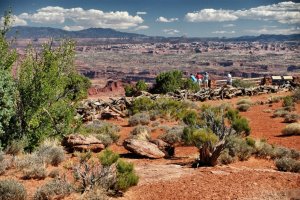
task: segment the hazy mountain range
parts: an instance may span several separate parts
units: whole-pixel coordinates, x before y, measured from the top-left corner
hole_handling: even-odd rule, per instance
[[[9,31],[7,35],[9,37],[15,37],[23,39],[28,38],[34,39],[43,38],[50,38],[48,37],[57,38],[122,38],[137,39],[149,41],[153,40],[154,41],[190,41],[188,42],[200,40],[227,41],[267,41],[265,42],[272,41],[300,41],[300,34],[284,35],[270,35],[250,36],[246,36],[231,38],[216,38],[218,37],[210,38],[198,38],[192,37],[194,38],[180,37],[169,37],[169,38],[157,36],[157,37],[142,35],[143,34],[130,33],[117,31],[113,29],[99,28],[91,28],[78,31],[68,31],[56,28],[46,27],[38,27],[20,26],[16,26]]]

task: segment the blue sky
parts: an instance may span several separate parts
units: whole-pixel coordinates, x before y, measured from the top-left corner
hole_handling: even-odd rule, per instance
[[[107,28],[111,28],[122,31],[138,33],[155,36],[175,36],[202,37],[234,37],[244,35],[275,34],[289,34],[300,33],[300,5],[297,1],[255,0],[41,0],[40,0],[0,0],[0,12],[3,13],[11,6],[13,12],[15,21],[14,25],[39,26],[44,26],[60,28],[67,30],[80,30],[92,27]]]

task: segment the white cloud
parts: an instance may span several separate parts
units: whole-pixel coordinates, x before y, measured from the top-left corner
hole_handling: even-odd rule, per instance
[[[18,17],[19,16],[13,15],[11,17],[11,22],[10,20],[11,24],[9,25],[14,26],[25,26],[27,25],[27,21]],[[1,16],[0,22],[0,26],[2,26],[4,22],[4,18],[2,17]]]
[[[235,27],[237,25],[233,24],[224,24],[223,27],[226,28]]]
[[[137,11],[136,14],[139,15],[146,15],[147,13],[148,12],[141,11]]]
[[[186,14],[185,17],[187,21],[192,22],[209,22],[214,21],[218,22],[227,21],[233,21],[239,19],[262,20],[274,20],[280,23],[289,24],[296,24],[300,23],[300,3],[295,3],[290,1],[288,2],[281,2],[281,3],[257,7],[243,10],[225,10],[221,9],[217,10],[213,9],[205,9],[198,11]]]
[[[43,24],[64,24],[65,21],[68,20],[75,23],[75,27],[81,27],[88,28],[92,27],[97,28],[104,28],[123,29],[127,29],[131,27],[135,27],[142,23],[143,23],[143,19],[139,15],[134,16],[130,15],[127,11],[104,12],[100,10],[93,9],[85,10],[81,8],[73,8],[67,9],[60,7],[55,7],[49,6],[44,8],[39,9],[36,13],[31,14],[27,13],[23,13],[18,16],[22,19],[26,19],[31,21],[31,22]]]
[[[214,31],[211,33],[216,34],[233,34],[237,32],[233,31]]]
[[[169,19],[162,16],[161,16],[155,20],[158,22],[162,22],[167,23],[178,21],[178,18],[169,18]]]
[[[149,26],[145,25],[141,25],[143,26],[139,26],[134,29],[136,31],[141,30],[145,30],[149,28]]]
[[[187,13],[185,17],[187,21],[192,22],[207,22],[216,21],[220,22],[227,21],[233,21],[238,19],[239,18],[232,13],[233,11],[228,10],[224,10],[220,9],[221,10],[209,9],[204,9],[197,12],[189,13]]]
[[[244,32],[248,33],[257,34],[281,34],[285,35],[294,34],[300,34],[300,27],[293,27],[289,28],[285,28],[279,29],[281,28],[271,29],[266,28],[258,29],[259,30],[255,29],[256,30],[252,29],[246,30]]]
[[[82,26],[65,26],[64,25],[63,30],[70,31],[77,31],[82,30],[85,28]]]
[[[179,31],[175,29],[164,29],[163,32],[169,35],[174,35],[180,32],[181,31]]]

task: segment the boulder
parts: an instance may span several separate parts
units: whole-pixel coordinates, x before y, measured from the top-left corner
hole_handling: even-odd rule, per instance
[[[165,153],[160,150],[157,145],[154,144],[148,141],[135,139],[126,139],[123,144],[124,147],[129,151],[140,156],[157,159],[157,158],[161,158],[165,157]]]
[[[86,151],[99,152],[105,148],[104,144],[99,140],[95,137],[91,135],[89,136],[85,136],[76,134],[72,134],[63,138],[62,143],[62,145],[66,147],[66,148],[69,152],[78,151]]]
[[[158,146],[159,150],[160,149],[163,153],[164,151],[165,157],[170,157],[174,156],[175,150],[174,146],[171,145],[167,143],[160,139],[152,139],[154,140],[150,140],[150,142]]]

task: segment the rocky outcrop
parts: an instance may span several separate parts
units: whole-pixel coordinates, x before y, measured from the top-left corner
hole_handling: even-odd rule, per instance
[[[163,153],[164,151],[165,157],[170,157],[174,156],[175,150],[174,146],[171,145],[167,143],[160,139],[153,139],[149,141],[157,146]]]
[[[69,152],[78,151],[87,151],[98,152],[102,151],[105,147],[103,143],[95,137],[90,135],[91,136],[85,136],[76,134],[72,134],[63,138],[62,143],[62,144]]]
[[[135,154],[140,156],[145,157],[156,159],[165,157],[165,153],[159,149],[159,147],[153,143],[149,142],[149,141],[134,139],[126,139],[123,144],[124,147],[129,151]]]

